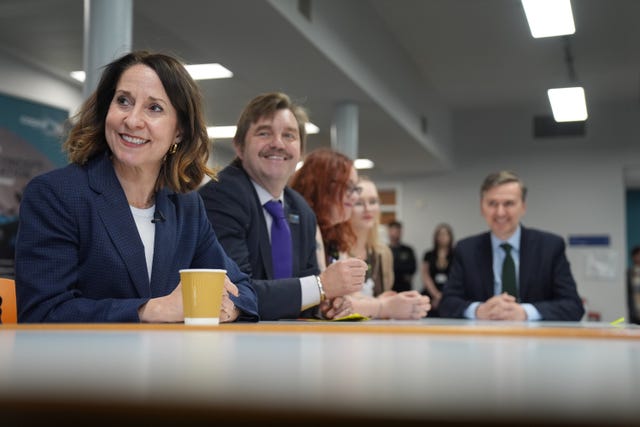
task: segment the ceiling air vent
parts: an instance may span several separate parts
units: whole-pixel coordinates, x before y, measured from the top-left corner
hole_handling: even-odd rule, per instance
[[[298,0],[298,10],[310,23],[311,21],[311,0]]]
[[[568,122],[556,122],[552,115],[541,115],[533,117],[533,134],[534,138],[565,137],[584,137],[586,133],[586,121]]]

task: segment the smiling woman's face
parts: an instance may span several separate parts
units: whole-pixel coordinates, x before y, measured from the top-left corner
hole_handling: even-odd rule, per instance
[[[170,100],[164,88],[160,79],[153,69],[145,65],[137,64],[124,71],[118,83],[106,117],[105,126],[105,136],[107,143],[113,154],[114,162],[117,168],[129,168],[159,170],[163,160],[171,145],[179,141],[179,135],[177,113]]]
[[[352,226],[356,232],[362,231],[366,232],[375,226],[375,221],[380,211],[379,197],[376,186],[373,182],[364,179],[359,185],[362,189],[361,193],[354,205],[351,220]]]

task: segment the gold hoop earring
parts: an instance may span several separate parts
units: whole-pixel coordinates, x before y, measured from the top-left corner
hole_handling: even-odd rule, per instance
[[[177,152],[178,144],[179,143],[174,143],[174,144],[170,146],[168,153],[169,154],[173,155],[174,154]]]

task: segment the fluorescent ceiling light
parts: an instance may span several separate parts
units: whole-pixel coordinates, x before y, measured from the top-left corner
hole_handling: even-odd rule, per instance
[[[372,169],[374,166],[374,162],[369,159],[368,159],[360,158],[362,159],[357,159],[354,161],[354,165],[356,169]]]
[[[548,95],[555,121],[559,122],[585,121],[588,117],[584,88],[580,87],[570,87],[568,88],[556,88],[548,90]]]
[[[71,77],[80,82],[84,82],[86,78],[86,73],[83,71],[73,71],[70,73]]]
[[[233,73],[222,65],[215,63],[208,64],[199,64],[185,65],[185,67],[194,80],[201,80],[212,79],[229,78],[233,77]],[[87,76],[84,71],[72,71],[69,75],[77,81],[84,82]]]
[[[236,126],[213,126],[207,128],[209,138],[218,139],[231,139],[235,136],[236,130]],[[305,123],[305,127],[307,134],[315,134],[319,133],[319,128],[314,124],[310,122]]]
[[[185,67],[190,74],[193,79],[196,80],[214,79],[229,78],[233,77],[233,73],[229,70],[223,66],[217,63],[211,63],[207,64],[199,64],[185,65]]]
[[[354,164],[355,168],[360,170],[363,169],[372,169],[374,166],[374,162],[368,159],[355,159]],[[296,166],[296,170],[300,169],[303,165],[303,161],[299,161]]]
[[[538,38],[566,35],[575,33],[575,26],[573,18],[570,0],[521,0],[529,26],[533,37]]]
[[[319,133],[320,129],[314,124],[310,122],[307,122],[305,125],[305,129],[307,134],[315,134]]]
[[[235,136],[236,130],[236,126],[213,126],[211,127],[207,127],[208,137],[214,139],[231,139]]]

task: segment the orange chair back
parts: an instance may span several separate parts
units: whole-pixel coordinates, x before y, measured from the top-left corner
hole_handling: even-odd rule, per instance
[[[3,299],[0,307],[1,311],[0,318],[3,324],[17,323],[17,310],[15,286],[15,280],[4,278],[0,278],[0,297]]]

